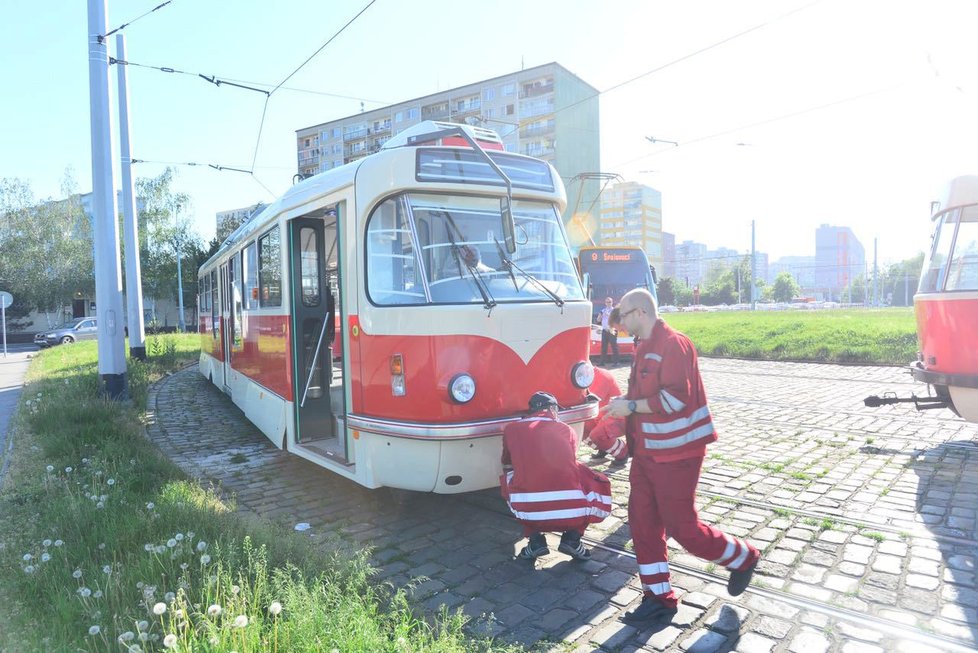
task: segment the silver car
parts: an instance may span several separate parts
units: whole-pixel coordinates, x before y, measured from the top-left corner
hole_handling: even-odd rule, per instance
[[[52,330],[43,331],[35,335],[34,343],[42,347],[51,346],[58,344],[69,344],[79,340],[92,340],[97,339],[97,317],[84,317],[75,319]]]

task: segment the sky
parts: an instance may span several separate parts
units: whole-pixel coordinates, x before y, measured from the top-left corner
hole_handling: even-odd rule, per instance
[[[757,249],[771,256],[814,255],[814,232],[821,223],[851,227],[871,260],[875,238],[881,263],[911,257],[929,244],[929,209],[950,177],[978,173],[978,41],[971,32],[978,16],[978,3],[968,0],[688,0],[681,2],[642,0],[496,0],[492,2],[371,0],[176,0],[140,18],[164,0],[108,0],[109,28],[125,24],[129,65],[130,112],[136,177],[156,177],[169,163],[176,165],[176,189],[190,195],[195,229],[207,241],[214,235],[215,212],[273,200],[290,186],[296,170],[295,130],[545,63],[557,62],[600,91],[601,169],[656,188],[662,193],[663,228],[677,238],[748,252],[754,221]],[[66,174],[80,193],[92,190],[86,1],[0,0],[0,65],[5,91],[0,107],[0,176],[28,181],[37,199],[61,197]],[[271,96],[202,80],[197,73],[270,89],[284,82]],[[254,175],[210,169],[206,164],[254,170]],[[168,73],[142,66],[166,67],[192,74]],[[111,84],[115,104],[116,67],[112,67]],[[678,143],[650,143],[646,136]]]

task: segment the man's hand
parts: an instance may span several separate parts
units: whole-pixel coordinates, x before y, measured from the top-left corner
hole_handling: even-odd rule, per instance
[[[626,417],[631,414],[628,407],[629,400],[622,397],[618,397],[613,399],[605,406],[604,411],[610,416],[619,418]]]

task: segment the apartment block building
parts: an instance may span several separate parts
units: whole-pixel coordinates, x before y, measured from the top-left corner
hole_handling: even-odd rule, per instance
[[[652,264],[661,270],[664,260],[662,222],[661,193],[654,188],[635,182],[622,182],[605,189],[602,196],[599,230],[600,244],[606,246],[637,245],[644,249]]]
[[[531,68],[300,129],[296,131],[297,165],[299,175],[308,176],[349,163],[377,151],[392,136],[422,121],[435,120],[476,125],[492,129],[499,134],[507,151],[530,155],[550,162],[562,177],[567,190],[568,206],[565,223],[576,206],[585,211],[582,200],[596,197],[599,189],[597,180],[573,181],[576,175],[600,171],[598,90],[555,62]],[[595,220],[599,207],[591,210]]]
[[[831,226],[823,223],[816,229],[815,238],[816,247],[814,285],[817,292],[823,293],[825,299],[839,300],[843,292],[856,277],[862,276],[865,272],[865,249],[849,227]]]

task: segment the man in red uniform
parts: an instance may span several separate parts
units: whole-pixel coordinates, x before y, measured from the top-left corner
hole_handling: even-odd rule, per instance
[[[591,553],[580,540],[588,524],[599,522],[609,515],[612,509],[610,483],[606,477],[576,460],[577,439],[573,429],[557,419],[558,402],[551,394],[536,391],[530,398],[528,418],[509,424],[504,430],[502,460],[504,472],[500,480],[501,491],[512,512],[523,525],[524,535],[529,537],[529,541],[517,558],[531,560],[550,553],[544,533],[548,531],[562,531],[558,550],[579,560],[590,560]]]
[[[625,420],[605,414],[585,422],[583,429],[584,439],[596,448],[594,458],[601,458],[610,453],[616,463],[624,462],[628,456],[628,448],[624,439],[619,437],[625,433]],[[611,399],[622,395],[620,387],[611,372],[601,367],[594,367],[595,377],[589,389],[590,393],[598,397],[600,407],[604,408]]]
[[[711,561],[730,570],[727,588],[732,597],[741,594],[749,583],[760,554],[754,546],[699,521],[694,501],[696,488],[707,444],[717,439],[700,373],[695,348],[686,336],[674,330],[658,317],[655,299],[646,289],[633,289],[623,297],[619,307],[622,326],[640,338],[630,376],[627,395],[611,401],[605,410],[609,415],[626,418],[632,456],[630,475],[629,522],[644,593],[641,604],[623,617],[626,622],[639,623],[669,619],[676,613],[678,601],[670,585],[666,541],[667,533],[692,554]]]

